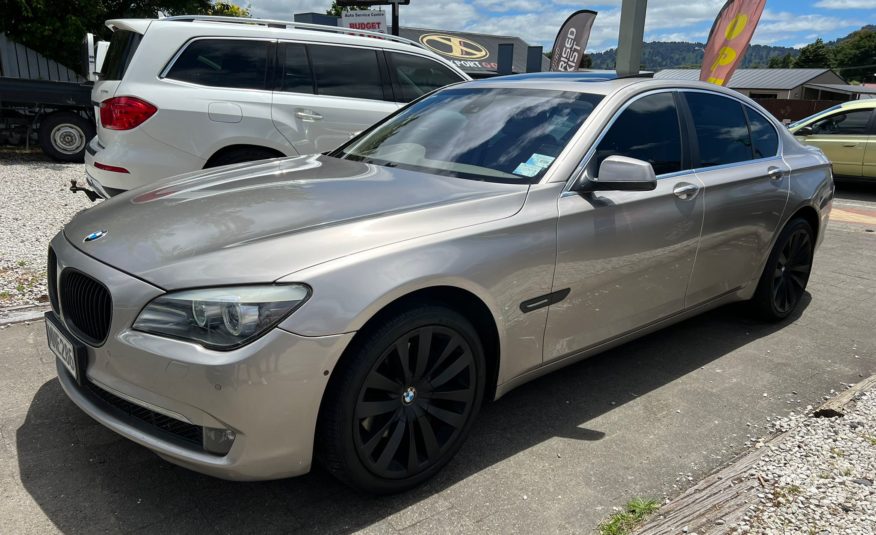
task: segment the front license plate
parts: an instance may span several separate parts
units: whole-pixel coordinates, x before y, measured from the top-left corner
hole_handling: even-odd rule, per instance
[[[46,313],[45,321],[48,345],[50,349],[68,370],[78,383],[80,380],[80,356],[84,348],[79,343],[72,341],[63,326],[59,324],[53,313]]]

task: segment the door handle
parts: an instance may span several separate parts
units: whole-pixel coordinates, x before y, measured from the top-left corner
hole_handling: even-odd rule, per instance
[[[785,172],[781,169],[777,167],[769,167],[767,171],[768,176],[772,181],[776,181],[781,180],[785,176]]]
[[[311,110],[299,110],[295,112],[295,116],[303,121],[308,122],[314,122],[322,119],[324,117],[318,113]]]
[[[850,144],[843,144],[842,146],[846,148],[852,148],[857,147],[857,143],[852,143]]]
[[[679,198],[683,200],[690,200],[694,198],[697,194],[700,188],[693,184],[686,183],[682,183],[676,186],[673,190],[673,194]]]

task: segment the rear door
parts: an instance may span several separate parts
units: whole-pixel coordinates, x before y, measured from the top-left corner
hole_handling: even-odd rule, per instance
[[[392,101],[392,90],[381,51],[372,48],[280,42],[280,78],[273,95],[272,116],[274,125],[292,146],[301,154],[321,153],[332,150],[348,140],[353,135],[398,109],[399,105]]]
[[[869,138],[868,126],[874,111],[866,108],[835,113],[820,119],[809,125],[813,129],[813,134],[803,138],[807,144],[813,145],[822,149],[832,164],[834,175],[860,178],[863,174],[863,164]]]
[[[617,118],[597,145],[586,171],[597,178],[599,164],[610,155],[622,155],[650,162],[657,176],[657,188],[652,191],[602,191],[590,194],[566,193],[559,199],[558,241],[557,262],[553,287],[555,292],[568,291],[568,298],[550,307],[545,342],[545,362],[591,347],[677,313],[683,309],[685,292],[694,264],[704,213],[702,184],[691,170],[677,109],[675,92],[665,91],[645,95],[632,102]]]
[[[754,109],[733,98],[715,93],[700,91],[683,91],[691,124],[695,172],[705,185],[705,216],[699,248],[686,299],[686,307],[694,306],[738,290],[758,277],[784,210],[789,194],[790,172],[779,151],[779,138],[773,123]]]

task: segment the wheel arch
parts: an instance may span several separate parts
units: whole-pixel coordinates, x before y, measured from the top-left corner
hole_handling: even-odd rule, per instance
[[[384,305],[368,318],[355,334],[335,366],[342,365],[346,355],[370,332],[388,318],[398,314],[402,311],[424,304],[435,304],[447,306],[462,315],[472,323],[479,335],[483,347],[486,364],[485,391],[485,400],[494,399],[496,391],[500,362],[500,353],[501,345],[497,321],[488,305],[476,294],[459,286],[445,285],[435,285],[417,289],[396,297]]]
[[[204,169],[211,167],[211,165],[216,159],[228,153],[239,150],[258,150],[268,152],[273,154],[273,157],[286,157],[287,155],[281,151],[273,147],[262,145],[243,143],[235,143],[237,144],[228,145],[215,150],[212,154],[206,161],[204,165]]]

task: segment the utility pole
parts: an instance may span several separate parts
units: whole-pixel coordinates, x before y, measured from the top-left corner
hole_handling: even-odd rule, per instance
[[[639,73],[641,62],[644,33],[644,27],[647,4],[647,0],[623,0],[621,11],[621,16],[618,47],[616,57],[616,71],[619,76],[632,76]]]
[[[392,4],[392,35],[399,36],[399,2],[395,0]]]

